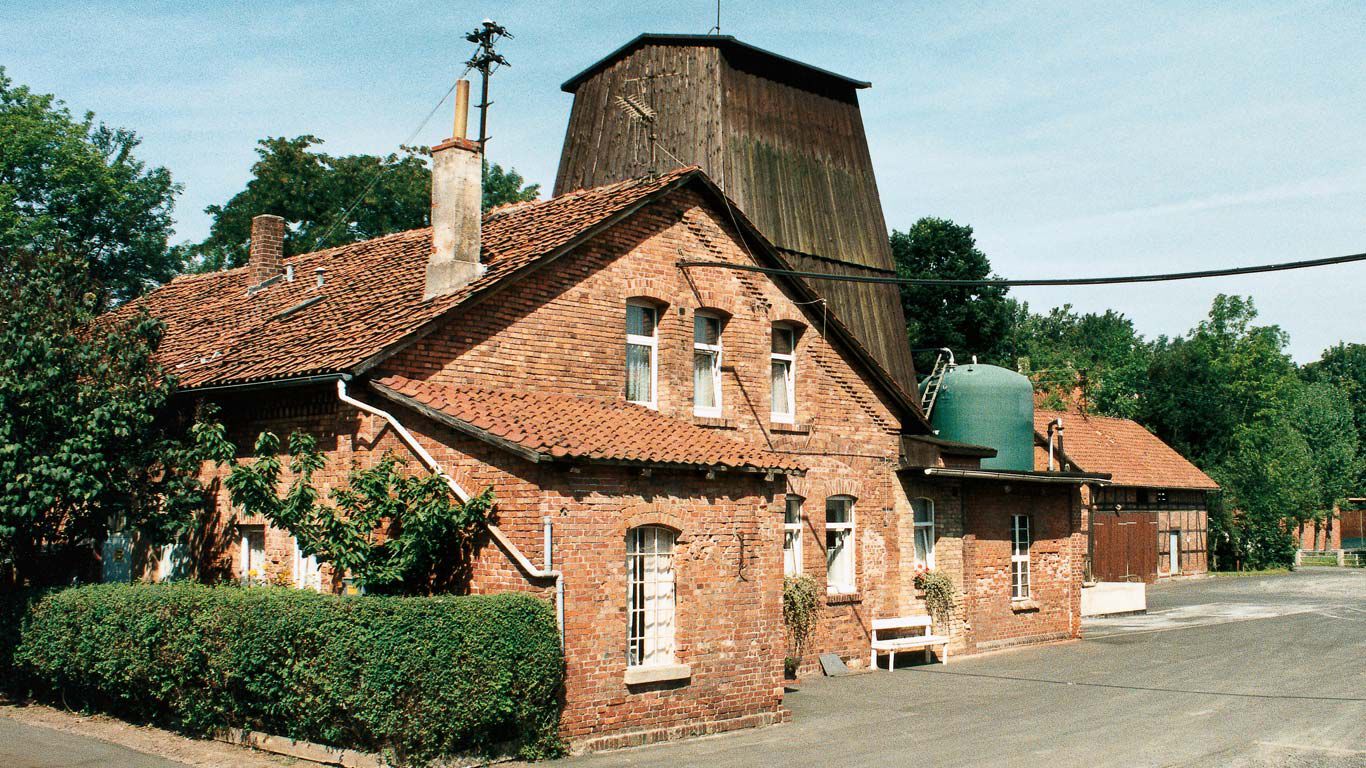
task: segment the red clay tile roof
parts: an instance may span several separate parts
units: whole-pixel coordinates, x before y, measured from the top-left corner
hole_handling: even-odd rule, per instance
[[[774,453],[713,430],[673,419],[641,405],[586,396],[471,387],[445,386],[388,374],[370,382],[372,387],[384,396],[422,412],[451,427],[512,450],[534,461],[575,459],[662,466],[730,469],[795,474],[804,473],[803,465],[789,456]]]
[[[687,166],[651,179],[637,179],[566,194],[551,199],[501,208],[484,215],[482,234],[482,259],[488,268],[485,274],[460,290],[425,302],[425,271],[431,246],[431,229],[419,229],[285,259],[295,267],[295,281],[280,280],[248,296],[248,268],[182,277],[119,309],[113,317],[123,317],[143,307],[168,325],[157,357],[184,389],[345,371],[386,350],[456,306],[565,247],[609,220],[699,171]],[[317,289],[315,269],[325,269],[324,287]]]
[[[1163,488],[1176,488],[1216,490],[1218,486],[1211,478],[1176,451],[1139,424],[1126,419],[1035,409],[1035,430],[1040,437],[1046,439],[1049,422],[1058,417],[1063,417],[1065,454],[1081,471],[1110,473],[1114,485]],[[1047,452],[1035,450],[1036,469],[1046,470]]]

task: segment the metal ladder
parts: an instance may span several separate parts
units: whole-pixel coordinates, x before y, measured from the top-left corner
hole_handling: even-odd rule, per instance
[[[951,348],[941,348],[937,356],[934,365],[930,373],[926,378],[921,396],[921,405],[926,419],[930,417],[938,395],[942,387],[944,377],[948,370],[956,366]]]

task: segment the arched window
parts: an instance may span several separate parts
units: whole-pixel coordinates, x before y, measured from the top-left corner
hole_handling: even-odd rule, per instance
[[[935,568],[934,554],[935,536],[934,505],[933,501],[927,498],[912,498],[911,503],[914,526],[914,549],[915,563],[930,568]]]
[[[648,525],[630,529],[627,534],[628,598],[628,666],[643,666],[670,664],[674,662],[675,634],[675,590],[673,560],[676,532],[661,526]]]
[[[826,498],[826,545],[827,567],[827,592],[837,594],[856,592],[855,565],[855,536],[854,497],[846,495],[837,495]]]
[[[721,375],[722,353],[722,341],[721,336],[723,321],[718,314],[708,311],[699,311],[694,314],[694,354],[693,358],[694,402],[694,415],[719,418],[722,414],[722,380]]]
[[[656,394],[657,374],[657,329],[659,312],[658,307],[644,300],[633,299],[628,301],[626,309],[626,401],[653,408],[657,406]]]
[[[773,326],[771,337],[771,421],[778,423],[790,424],[795,422],[795,375],[796,329],[790,325],[780,324]]]

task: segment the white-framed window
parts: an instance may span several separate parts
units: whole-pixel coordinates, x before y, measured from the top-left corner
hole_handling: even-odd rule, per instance
[[[935,539],[934,505],[932,500],[925,498],[912,498],[911,503],[914,527],[914,554],[916,563],[931,569],[935,567],[935,555],[934,551]]]
[[[786,499],[783,532],[783,542],[784,576],[796,576],[802,572],[802,498],[794,495],[788,495]]]
[[[670,665],[674,660],[675,638],[675,589],[673,559],[676,536],[672,530],[658,526],[642,526],[629,530],[627,536],[628,607],[628,666]]]
[[[1012,543],[1011,558],[1011,600],[1025,600],[1030,598],[1030,556],[1031,540],[1030,519],[1027,514],[1012,515],[1011,532]]]
[[[795,358],[796,336],[795,330],[791,326],[773,326],[771,342],[771,418],[773,422],[792,424],[795,420]]]
[[[292,568],[293,582],[296,588],[321,591],[322,587],[321,571],[320,566],[315,556],[305,554],[296,539],[292,539],[293,555],[293,564]]]
[[[185,578],[188,568],[188,558],[183,544],[177,539],[161,548],[158,559],[156,579],[160,582],[166,582]]]
[[[854,500],[852,496],[839,495],[826,498],[826,529],[827,591],[836,594],[856,592],[855,575],[855,537]]]
[[[626,308],[626,400],[656,409],[657,373],[657,332],[658,308],[640,301],[629,301]]]
[[[722,379],[721,374],[722,346],[721,335],[722,321],[720,317],[706,312],[696,312],[694,316],[693,369],[694,395],[694,412],[696,416],[711,417],[720,417],[722,412]]]
[[[240,579],[243,584],[250,585],[265,584],[267,579],[265,552],[265,527],[261,525],[240,525],[239,559]]]

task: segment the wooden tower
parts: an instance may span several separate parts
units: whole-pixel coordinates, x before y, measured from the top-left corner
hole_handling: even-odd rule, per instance
[[[870,85],[751,46],[728,36],[643,34],[564,83],[561,89],[575,96],[555,185],[555,194],[639,176],[680,163],[700,165],[799,270],[875,276],[893,275],[895,268],[856,93]],[[828,299],[831,311],[844,321],[908,393],[915,394],[915,377],[897,285],[812,280],[813,287]],[[658,145],[652,152],[651,132]]]

